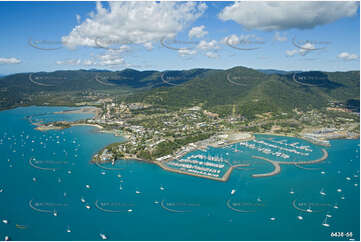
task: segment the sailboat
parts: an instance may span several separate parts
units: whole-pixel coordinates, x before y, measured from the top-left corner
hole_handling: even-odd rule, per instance
[[[310,205],[306,210],[306,212],[312,213],[312,210]]]
[[[326,194],[324,191],[323,187],[320,191],[320,194],[323,196],[327,195]]]
[[[322,223],[322,226],[329,227],[331,226],[327,223],[327,216],[326,214],[325,218]]]
[[[71,232],[71,230],[69,226],[68,225],[66,232],[69,233]]]
[[[290,193],[292,195],[295,193],[292,187]]]
[[[107,239],[107,235],[106,237],[105,235],[101,233],[99,234],[102,239],[105,240]]]

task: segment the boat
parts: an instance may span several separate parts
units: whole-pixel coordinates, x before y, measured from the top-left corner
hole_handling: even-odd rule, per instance
[[[258,197],[257,200],[257,202],[261,202],[262,201],[260,197]]]
[[[140,194],[141,192],[137,190],[136,189],[136,194]]]
[[[273,217],[270,218],[271,221],[275,221],[277,219]]]
[[[102,239],[105,240],[107,239],[107,236],[101,233],[99,234]]]
[[[106,175],[106,173],[107,172],[103,171],[102,170],[101,175]]]
[[[310,206],[306,209],[306,212],[312,213],[312,210]]]
[[[34,177],[31,179],[35,182],[36,182],[36,178]]]
[[[4,219],[2,221],[4,224],[8,224],[8,220]]]
[[[327,222],[327,216],[326,214],[325,218],[322,223],[322,226],[326,227],[330,227],[330,226]]]
[[[10,241],[10,237],[9,236],[5,236],[4,240],[6,241]]]
[[[337,189],[337,192],[342,192],[342,189]]]
[[[24,225],[22,225],[16,224],[16,228],[21,229],[25,229],[28,228]]]
[[[154,201],[154,204],[159,204],[159,201]]]
[[[327,215],[326,213],[326,217],[331,218],[332,216],[332,215],[328,213]]]
[[[85,187],[88,189],[90,189],[90,185],[87,184]]]
[[[290,193],[292,195],[295,193],[292,187]]]
[[[346,180],[350,181],[352,179],[350,177],[346,177]]]
[[[81,201],[83,203],[85,203],[85,200],[82,196]]]
[[[325,174],[325,172],[323,171],[321,171],[321,174]]]
[[[162,186],[160,186],[160,190],[162,190],[163,192],[164,188],[163,186]]]
[[[298,221],[299,220],[303,220],[303,217],[301,216],[297,216]]]
[[[323,187],[320,191],[320,194],[323,196],[327,195],[326,194],[324,191]]]
[[[234,195],[236,191],[237,190],[233,189],[231,191],[231,195]]]
[[[3,189],[0,189],[0,193],[4,192],[3,191]]]
[[[57,216],[58,215],[56,211],[54,209],[53,216]]]
[[[87,204],[85,207],[86,207],[89,211],[91,207],[89,207],[91,206]]]
[[[333,207],[334,209],[338,209],[339,208],[337,204],[337,202]]]
[[[128,211],[129,213],[133,211],[132,209],[128,209]]]
[[[69,226],[68,225],[66,232],[69,233],[71,232],[71,230]]]

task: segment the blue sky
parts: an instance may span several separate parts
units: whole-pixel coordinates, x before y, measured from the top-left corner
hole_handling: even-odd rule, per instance
[[[0,22],[3,35],[0,39],[0,74],[23,72],[50,71],[62,69],[100,69],[121,70],[125,68],[133,68],[141,70],[158,70],[204,68],[228,69],[238,65],[259,69],[306,70],[342,71],[351,70],[359,70],[360,36],[360,19],[359,4],[355,2],[260,2],[256,3],[244,2],[240,3],[228,2],[195,2],[191,3],[181,2],[113,3],[101,2],[96,7],[96,2],[0,2]],[[53,51],[48,48],[59,48]],[[161,45],[162,40],[165,46]]]

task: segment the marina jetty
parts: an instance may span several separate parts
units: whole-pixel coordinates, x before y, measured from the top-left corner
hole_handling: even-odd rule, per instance
[[[252,156],[252,158],[264,160],[270,163],[274,166],[274,170],[272,172],[260,174],[253,174],[252,177],[266,177],[275,175],[280,173],[281,172],[281,168],[280,165],[305,165],[318,163],[323,161],[328,158],[328,152],[324,149],[322,149],[323,155],[321,158],[313,160],[307,161],[285,162],[287,161],[275,161],[268,159],[264,157],[256,156]]]

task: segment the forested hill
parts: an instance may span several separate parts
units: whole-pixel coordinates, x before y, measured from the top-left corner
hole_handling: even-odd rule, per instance
[[[143,101],[148,103],[176,107],[180,107],[197,105],[221,114],[230,114],[236,105],[236,113],[251,115],[270,111],[275,112],[286,112],[292,109],[297,108],[303,110],[314,108],[322,108],[327,106],[329,102],[338,102],[346,104],[352,100],[354,105],[359,99],[360,77],[359,71],[341,72],[304,72],[285,74],[268,74],[255,70],[243,67],[236,67],[228,70],[215,70],[206,72],[204,76],[200,77],[196,77],[189,81],[173,87],[164,87],[158,88],[128,97],[128,101]]]
[[[92,70],[84,70],[26,73],[16,74],[0,77],[0,109],[10,108],[22,105],[72,105],[96,100],[106,97],[117,97],[121,100],[129,102],[139,101],[170,108],[190,107],[196,105],[200,105],[211,111],[223,114],[229,114],[235,106],[237,113],[251,115],[264,112],[286,112],[295,108],[303,110],[313,108],[324,108],[331,102],[343,103],[358,110],[359,105],[360,71],[338,72],[320,72],[316,71],[306,72],[260,71],[243,67],[235,67],[227,70],[197,69],[188,70],[154,71],[139,71],[131,69],[127,69],[120,71]]]

